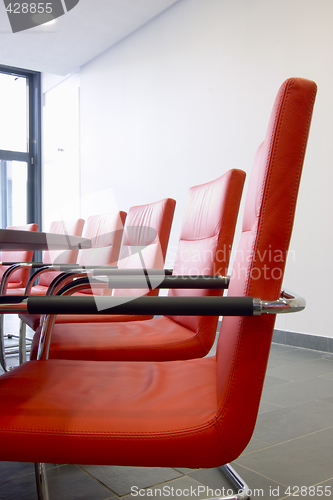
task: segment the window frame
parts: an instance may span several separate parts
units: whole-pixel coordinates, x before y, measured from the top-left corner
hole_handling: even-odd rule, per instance
[[[0,73],[27,78],[29,91],[28,96],[29,115],[28,120],[28,152],[23,152],[4,150],[0,150],[0,160],[25,161],[27,164],[27,223],[37,223],[41,228],[42,218],[41,187],[42,183],[41,175],[42,170],[41,123],[41,72],[0,65]]]

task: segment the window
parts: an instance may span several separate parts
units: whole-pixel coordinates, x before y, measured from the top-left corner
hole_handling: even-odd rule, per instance
[[[41,223],[41,94],[40,73],[8,67],[0,66],[0,107],[1,111],[0,134],[0,227],[4,228],[9,225],[19,225],[32,222]]]

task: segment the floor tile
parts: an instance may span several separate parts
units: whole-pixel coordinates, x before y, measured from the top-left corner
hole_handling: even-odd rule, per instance
[[[328,397],[330,398],[323,398],[318,401],[320,401],[328,403],[333,405],[333,397]]]
[[[274,354],[280,354],[286,352],[290,352],[294,351],[294,347],[289,345],[281,344],[276,343],[272,342],[271,347],[270,356],[272,356]]]
[[[259,414],[253,436],[258,439],[266,442],[272,444],[280,443],[297,437],[328,428],[333,427],[333,407],[329,404],[321,401],[311,401],[298,405],[294,405],[290,407],[278,409],[268,414]]]
[[[35,468],[33,463],[15,462],[0,462],[0,475],[1,481],[9,480],[23,476],[28,474],[33,475],[35,474]],[[45,464],[46,471],[55,467],[62,467],[62,465],[50,464]]]
[[[288,382],[289,381],[284,378],[278,377],[268,374],[268,370],[265,377],[264,387],[272,387],[278,385],[284,384]],[[272,371],[276,369],[277,368],[273,368]]]
[[[236,463],[241,465],[268,478],[286,486],[298,486],[302,485],[309,486],[321,482],[326,481],[332,477],[333,451],[332,443],[333,441],[333,428],[313,433],[284,443],[271,446],[271,447],[242,456],[237,459]]]
[[[260,403],[259,410],[259,414],[269,412],[274,411],[279,408],[281,408],[281,405],[278,405],[271,403],[266,402],[262,400]]]
[[[328,379],[321,377],[315,377],[315,378],[293,382],[289,382],[285,384],[268,388],[264,388],[262,396],[262,401],[279,405],[284,407],[302,403],[308,401],[333,396],[333,380]]]
[[[183,474],[186,474],[193,471],[193,470],[197,470],[198,469],[188,468],[177,468],[177,467],[173,469]]]
[[[1,482],[10,480],[17,477],[23,476],[29,474],[34,474],[34,464],[29,463],[11,462],[0,462],[0,474]]]
[[[66,465],[58,467],[50,464],[47,468],[47,479],[49,487],[50,496],[50,500],[107,500],[114,497],[111,492],[97,481],[73,465]],[[3,468],[1,468],[1,481],[0,496],[1,500],[37,500],[37,493],[34,470],[33,464],[16,464],[9,464],[14,466],[10,469],[8,464],[7,468],[10,472],[6,481],[3,477]]]
[[[138,467],[95,466],[87,465],[80,466],[109,488],[115,493],[120,496],[126,495],[130,493],[133,486],[136,486],[140,489],[147,488],[182,476],[182,474],[174,469],[168,468],[148,467],[150,468]]]
[[[333,360],[319,358],[314,360],[308,360],[300,362],[297,362],[283,366],[268,368],[267,373],[267,377],[280,378],[277,380],[286,379],[290,381],[294,381],[311,378],[324,375],[333,375]]]
[[[106,500],[112,498],[114,499],[112,492],[95,479],[84,472],[78,467],[74,465],[65,465],[62,467],[55,467],[47,471],[50,494],[50,500]]]
[[[249,443],[243,452],[242,455],[255,451],[266,448],[266,447],[270,446],[270,443],[264,441],[257,438],[253,436],[250,441]]]
[[[280,351],[276,349],[271,349],[268,365],[270,367],[277,366],[284,366],[295,363],[295,362],[308,361],[322,358],[323,352],[304,349],[293,347],[289,347],[289,350],[284,351]]]
[[[36,487],[35,478],[34,474],[28,474],[6,481],[1,480],[0,495],[1,500],[37,500],[37,492]]]

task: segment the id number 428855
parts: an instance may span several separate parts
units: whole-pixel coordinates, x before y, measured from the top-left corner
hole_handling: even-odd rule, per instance
[[[7,7],[6,6],[6,11],[11,14],[41,14],[45,13],[50,14],[52,13],[52,2],[44,3],[29,3],[25,2],[21,3],[15,2],[17,3],[9,3]]]
[[[322,486],[311,486],[310,487],[304,486],[298,487],[300,486],[289,486],[286,490],[284,494],[293,497],[303,497],[307,496],[314,497],[328,497],[332,495],[331,486]]]

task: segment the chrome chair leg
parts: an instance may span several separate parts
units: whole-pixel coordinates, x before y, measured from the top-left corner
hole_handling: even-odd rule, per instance
[[[226,464],[218,468],[236,490],[237,492],[234,496],[223,497],[223,500],[250,500],[248,493],[250,491],[248,486],[235,470],[234,470],[230,464]]]
[[[26,361],[26,348],[27,350],[26,343],[26,326],[24,322],[20,320],[19,344],[19,363],[20,365]]]
[[[37,494],[38,500],[49,500],[49,496],[46,473],[45,464],[41,463],[35,463],[35,474],[36,478]]]
[[[9,371],[8,370],[8,369],[5,357],[5,353],[4,336],[4,315],[2,314],[0,314],[0,364],[5,372]]]

